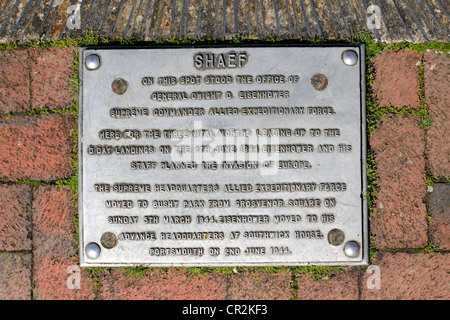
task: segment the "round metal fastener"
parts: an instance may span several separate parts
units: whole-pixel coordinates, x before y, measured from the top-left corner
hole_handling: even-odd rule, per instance
[[[346,243],[344,247],[344,253],[349,257],[353,258],[358,256],[360,252],[360,245],[356,242],[354,241],[350,241]]]
[[[128,84],[126,80],[119,78],[117,79],[115,79],[112,83],[112,89],[116,94],[120,95],[124,94],[127,90],[128,86]]]
[[[344,51],[342,55],[342,59],[345,64],[350,66],[355,65],[358,61],[358,56],[356,52],[352,50],[346,50],[348,51]]]
[[[115,234],[111,232],[105,232],[101,237],[100,243],[101,241],[102,246],[108,249],[114,248],[117,244],[118,240]]]
[[[328,79],[327,78],[324,74],[318,73],[319,74],[314,74],[311,78],[311,84],[314,88],[315,89],[320,91],[325,89],[328,83]]]
[[[100,247],[97,243],[93,242],[92,242],[87,245],[85,250],[86,252],[87,257],[91,259],[96,259],[100,255],[101,249]]]
[[[333,229],[329,231],[328,236],[328,241],[331,245],[336,246],[337,246],[341,245],[344,241],[345,235],[343,231],[339,229]]]
[[[90,55],[86,57],[85,62],[86,68],[89,70],[95,70],[99,68],[100,64],[100,57],[96,54],[90,54]]]

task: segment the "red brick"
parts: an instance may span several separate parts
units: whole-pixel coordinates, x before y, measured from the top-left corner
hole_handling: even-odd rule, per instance
[[[429,168],[434,177],[445,178],[450,178],[450,144],[449,144],[450,130],[450,53],[444,53],[436,51],[426,51],[424,54],[425,62],[424,67],[425,89],[425,96],[428,107],[428,111],[432,121],[431,127],[427,129],[427,144],[429,148],[428,156]]]
[[[29,185],[0,185],[0,250],[5,250],[9,251],[16,250],[31,250],[31,241],[29,236],[31,229],[31,214],[29,207],[31,204],[31,190]]]
[[[432,243],[440,249],[446,250],[450,249],[450,183],[440,183],[431,185],[431,191],[429,194],[428,206],[431,217],[430,222],[430,232]]]
[[[376,182],[379,188],[379,192],[374,210],[370,217],[370,231],[375,237],[374,245],[378,248],[413,248],[424,247],[427,243],[426,207],[424,201],[426,192],[425,179],[424,140],[424,131],[417,124],[417,118],[410,116],[390,116],[384,115],[369,142],[375,153],[376,170],[380,180]]]
[[[33,298],[37,300],[91,300],[95,298],[94,287],[94,281],[90,279],[87,271],[83,269],[77,269],[77,259],[68,257],[50,256],[46,256],[34,265],[34,276],[35,288],[33,294]],[[79,283],[72,280],[79,276]],[[77,272],[72,272],[74,270]]]
[[[29,178],[32,180],[39,180],[50,181],[69,177],[73,172],[72,164],[70,155],[73,151],[73,144],[71,141],[70,134],[74,127],[75,122],[73,117],[59,114],[52,114],[27,117],[21,116],[0,120],[0,179],[11,180]]]
[[[34,225],[34,231],[40,232],[46,236],[65,236],[75,231],[74,220],[75,213],[74,200],[70,189],[66,187],[62,187],[51,185],[40,185],[35,190],[33,194],[34,201],[33,206],[35,213],[33,219]]]
[[[419,64],[423,56],[415,51],[407,50],[401,50],[396,52],[387,50],[374,57],[374,68],[375,76],[373,86],[373,92],[378,101],[380,107],[386,107],[390,105],[397,107],[405,107],[417,109],[420,107],[419,90]]]
[[[355,267],[346,267],[343,272],[339,271],[335,272],[332,276],[317,280],[312,279],[308,274],[299,274],[297,278],[297,284],[298,288],[297,293],[297,299],[304,300],[354,300],[358,299],[359,291],[358,286],[359,272],[359,268]]]
[[[449,273],[450,256],[448,253],[438,254],[434,254],[422,253],[418,254],[398,253],[386,253],[384,254],[376,254],[373,261],[373,265],[377,265],[380,269],[380,289],[369,289],[373,287],[367,285],[371,273],[365,274],[363,278],[361,299],[394,300],[448,300],[450,297],[448,272]]]
[[[31,68],[31,103],[32,109],[38,109],[45,106],[48,109],[61,109],[66,107],[70,107],[71,103],[76,99],[76,95],[71,95],[71,91],[75,88],[70,84],[69,79],[73,70],[74,48],[62,48],[53,47],[42,49],[30,50]]]
[[[31,299],[31,264],[32,258],[30,253],[0,253],[0,300],[27,300]]]
[[[51,256],[57,256],[68,257],[76,255],[77,244],[74,235],[75,231],[74,217],[76,213],[76,209],[73,205],[73,197],[69,188],[56,186],[40,185],[33,191],[33,244],[35,260]]]
[[[290,272],[283,272],[271,274],[265,271],[261,271],[253,272],[245,271],[242,273],[231,276],[230,281],[228,295],[228,299],[233,300],[286,300],[291,299],[292,295],[290,287],[291,285],[292,276]]]
[[[78,261],[77,252],[77,244],[74,235],[75,231],[74,216],[77,210],[73,205],[73,197],[69,188],[52,185],[39,185],[33,191],[33,246],[35,289],[33,297],[37,299],[75,300],[84,299],[94,299],[94,283],[90,279],[87,271],[76,269],[77,273],[71,275],[69,268],[77,268]],[[78,289],[70,280],[80,276],[80,285]]]
[[[30,77],[28,57],[28,50],[0,50],[0,114],[5,113],[16,113],[30,110]]]
[[[98,298],[104,300],[207,300],[222,300],[226,298],[226,276],[214,273],[210,273],[205,275],[192,275],[188,270],[170,269],[165,273],[159,270],[148,272],[141,278],[127,275],[125,270],[113,269],[110,273],[104,276],[100,281],[100,285],[98,294]]]

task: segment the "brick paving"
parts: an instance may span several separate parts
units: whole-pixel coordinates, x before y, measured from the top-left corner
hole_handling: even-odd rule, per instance
[[[73,144],[70,138],[70,134],[74,128],[74,118],[61,114],[37,114],[39,115],[27,116],[1,117],[0,121],[0,162],[2,165],[0,168],[0,179],[12,181],[24,179],[51,181],[67,178],[73,174],[73,170],[70,155],[73,150]]]
[[[358,282],[360,270],[360,267],[349,267],[341,272],[336,272],[330,276],[325,276],[319,279],[313,279],[307,274],[300,274],[297,279],[297,283],[298,287],[297,292],[297,299],[306,300],[357,300],[359,296],[359,286]]]
[[[0,250],[5,251],[31,250],[31,241],[30,237],[31,229],[31,188],[27,185],[0,185]]]
[[[76,97],[72,92],[75,88],[69,80],[73,71],[72,62],[73,52],[74,48],[67,48],[65,49],[57,48],[42,49],[30,50],[30,74],[31,100],[31,108],[34,110],[44,107],[50,110],[57,109],[69,108],[71,103],[75,101]]]
[[[448,254],[420,253],[407,253],[399,252],[397,253],[391,253],[377,254],[372,261],[373,265],[378,265],[381,271],[380,289],[369,289],[371,286],[364,285],[369,279],[370,273],[364,274],[361,299],[415,300],[448,300],[450,297],[448,271],[450,257]]]
[[[140,300],[144,299],[159,300],[221,300],[226,299],[227,281],[227,276],[215,273],[204,275],[197,275],[182,269],[173,269],[166,272],[162,270],[150,271],[140,276],[133,276],[127,275],[126,271],[114,269],[108,274],[104,274],[99,281],[100,287],[98,293],[98,298],[104,300]]]
[[[33,290],[33,300],[91,300],[95,299],[94,282],[89,276],[88,272],[84,270],[72,269],[77,263],[76,259],[65,256],[57,256],[52,254],[40,258],[38,262],[34,267],[32,280],[35,286]],[[79,280],[75,279],[79,276]]]
[[[450,71],[448,67],[450,60],[450,53],[444,53],[433,50],[429,50],[424,53],[425,65],[424,71],[425,85],[425,96],[427,100],[428,109],[432,122],[427,134],[428,160],[429,169],[433,175],[442,179],[450,179],[450,145],[447,140],[450,135],[450,93],[448,89],[450,86]]]
[[[431,240],[435,245],[441,249],[446,250],[450,249],[450,196],[449,198],[450,190],[450,183],[436,183],[431,185],[429,189],[428,204],[429,211],[431,216],[430,221]]]
[[[0,78],[0,299],[97,299],[104,300],[127,299],[166,299],[173,300],[196,299],[297,299],[301,300],[318,299],[449,299],[449,219],[448,146],[449,74],[448,54],[432,51],[421,54],[408,50],[381,53],[375,59],[375,80],[373,89],[380,108],[390,105],[407,111],[382,116],[369,140],[369,145],[375,157],[378,193],[370,219],[372,250],[376,251],[371,260],[372,265],[378,267],[381,278],[375,278],[367,267],[347,267],[316,279],[296,268],[275,272],[243,268],[229,273],[210,271],[200,275],[187,268],[149,269],[136,276],[123,269],[78,269],[74,198],[69,188],[56,185],[56,180],[68,178],[75,174],[71,160],[74,153],[71,131],[76,127],[76,118],[69,113],[29,112],[43,108],[61,110],[68,106],[74,97],[70,95],[72,87],[66,83],[71,71],[72,49],[49,48],[36,50],[17,49],[0,51]],[[432,120],[431,127],[421,127],[416,111],[420,105],[419,68],[417,62],[424,64],[425,94],[428,113]],[[383,60],[389,67],[379,65]],[[17,71],[26,76],[17,77]],[[435,182],[427,185],[427,179]]]
[[[71,74],[74,70],[72,65],[73,53],[74,48],[55,48],[35,49],[9,50],[0,51],[0,64],[2,67],[0,71],[0,114],[17,113],[40,109],[44,107],[49,110],[69,108],[76,99],[76,95],[73,92],[75,87],[70,81]]]
[[[388,50],[376,56],[374,63],[374,68],[375,78],[373,86],[374,95],[378,102],[379,107],[386,107],[390,106],[418,109],[420,105],[419,96],[419,65],[423,55],[411,50],[404,50],[396,52]]]
[[[0,255],[0,300],[27,300],[31,299],[31,271],[32,257],[31,253],[26,253],[20,252],[16,253],[12,252],[2,252]]]
[[[414,116],[384,115],[381,119],[370,142],[375,158],[379,179],[376,183],[380,189],[373,213],[370,218],[371,233],[375,239],[375,247],[381,249],[417,248],[424,247],[428,241],[427,237],[426,208],[424,200],[426,190],[425,179],[425,163],[424,159],[425,143],[425,137],[424,130],[419,127]]]
[[[14,50],[12,51],[6,50],[4,51],[0,51],[0,64],[2,67],[0,71],[0,114],[28,111],[30,107],[31,98],[30,95],[30,80],[29,73],[30,73],[28,57],[28,50]]]

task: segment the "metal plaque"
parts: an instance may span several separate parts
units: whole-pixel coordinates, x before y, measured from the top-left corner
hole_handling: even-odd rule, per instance
[[[265,46],[148,48],[80,48],[80,73],[79,182],[80,257],[82,266],[231,266],[280,265],[349,265],[368,264],[368,251],[366,193],[366,161],[364,45],[334,46]]]

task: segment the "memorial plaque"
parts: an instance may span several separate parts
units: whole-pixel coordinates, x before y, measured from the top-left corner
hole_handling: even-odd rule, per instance
[[[366,196],[366,161],[364,45],[341,46],[267,46],[147,48],[80,48],[80,76],[82,83],[80,94],[79,163],[80,257],[82,266],[237,266],[274,265],[353,265],[368,264],[368,249]]]

